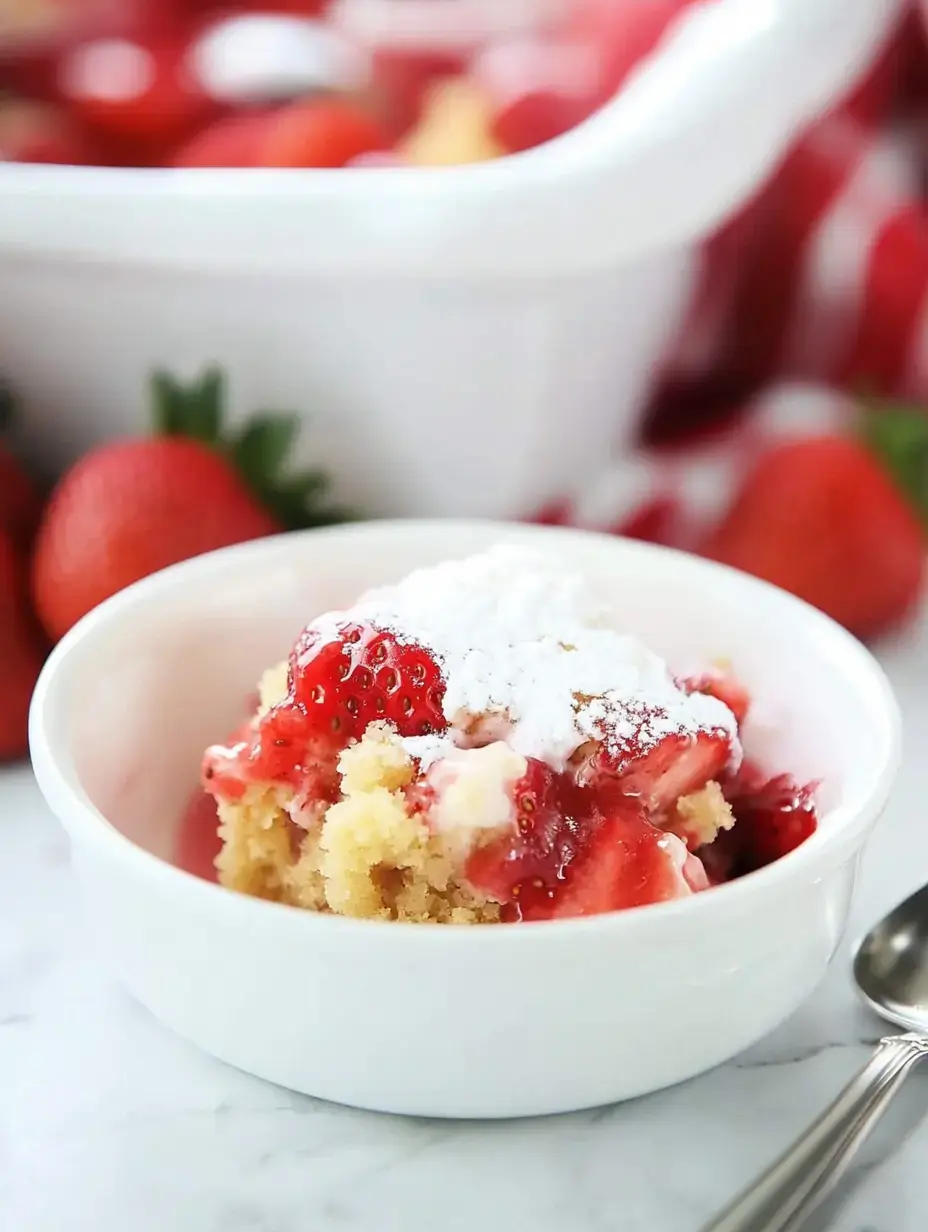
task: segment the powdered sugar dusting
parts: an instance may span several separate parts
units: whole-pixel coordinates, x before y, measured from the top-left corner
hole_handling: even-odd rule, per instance
[[[452,729],[444,736],[411,737],[404,741],[408,751],[429,765],[453,745],[485,743],[503,736],[512,751],[562,769],[580,746],[592,740],[603,743],[617,766],[657,746],[669,734],[725,733],[731,739],[733,760],[740,758],[736,721],[729,708],[715,698],[681,691],[663,660],[640,642],[609,627],[615,616],[598,601],[588,581],[544,555],[502,545],[481,555],[414,572],[398,585],[369,592],[347,613],[333,613],[319,621],[361,620],[393,633],[403,644],[415,643],[433,652],[447,682],[443,709]]]

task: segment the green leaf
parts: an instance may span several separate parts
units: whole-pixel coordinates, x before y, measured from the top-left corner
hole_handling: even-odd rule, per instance
[[[225,387],[223,374],[219,368],[214,366],[207,369],[203,374],[198,384],[193,385],[188,394],[186,409],[185,434],[207,444],[216,444],[220,441],[225,400]]]
[[[896,403],[868,400],[864,405],[862,428],[863,439],[887,469],[928,527],[928,411]]]
[[[224,402],[224,381],[221,371],[215,367],[209,367],[200,378],[185,386],[167,371],[159,370],[152,375],[151,383],[153,410],[153,424],[155,432],[162,435],[181,435],[213,446],[220,442]]]
[[[154,430],[163,434],[191,437],[218,448],[260,501],[285,529],[301,529],[329,525],[355,519],[354,511],[325,503],[330,481],[324,471],[316,469],[294,474],[286,473],[286,461],[300,433],[301,421],[299,415],[262,412],[251,418],[240,431],[227,440],[223,438],[225,383],[222,370],[213,364],[195,381],[185,385],[163,369],[155,371],[151,378]]]
[[[328,476],[319,469],[289,477],[265,493],[262,498],[267,506],[287,529],[295,530],[335,524],[356,519],[353,511],[336,506],[326,505],[323,500],[330,486]]]
[[[170,374],[164,371],[158,370],[153,373],[151,379],[152,418],[154,432],[159,435],[182,435],[182,414],[183,392],[180,386]]]
[[[263,487],[273,482],[279,474],[299,434],[300,422],[297,416],[261,414],[249,421],[231,447],[231,456],[236,466],[249,482]]]

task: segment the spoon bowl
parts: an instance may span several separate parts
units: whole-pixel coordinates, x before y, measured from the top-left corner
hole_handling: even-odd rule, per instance
[[[883,1018],[908,1030],[928,1031],[928,885],[917,891],[872,928],[856,949],[853,962],[853,975],[857,990],[867,1005]]]

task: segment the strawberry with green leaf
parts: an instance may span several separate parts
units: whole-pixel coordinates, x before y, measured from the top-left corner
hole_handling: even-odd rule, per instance
[[[703,554],[774,583],[815,605],[863,639],[876,637],[898,627],[914,608],[923,590],[928,522],[928,415],[895,405],[866,406],[856,436],[827,435],[787,441],[770,449],[753,466],[724,518],[701,546]]]
[[[130,584],[162,568],[218,548],[284,531],[328,524],[346,519],[347,514],[325,503],[327,482],[323,472],[290,473],[284,464],[300,430],[297,416],[260,414],[236,432],[224,428],[224,383],[221,373],[213,367],[192,383],[184,385],[163,371],[152,378],[155,434],[150,437],[110,442],[88,453],[63,477],[52,494],[37,534],[32,566],[32,592],[36,610],[48,634],[56,640],[93,607]]]

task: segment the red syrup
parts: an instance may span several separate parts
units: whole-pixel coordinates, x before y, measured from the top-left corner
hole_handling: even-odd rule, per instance
[[[649,822],[641,799],[611,787],[578,786],[571,776],[557,773],[541,762],[530,760],[528,770],[514,790],[517,830],[473,852],[465,873],[473,886],[504,903],[503,919],[509,923],[591,915],[667,900],[681,894],[680,877],[667,846],[667,837]]]
[[[702,848],[696,853],[702,860],[711,883],[715,884],[734,879],[767,866],[796,850],[817,830],[819,821],[814,800],[817,783],[801,785],[787,774],[770,777],[751,761],[745,761],[738,773],[723,783],[723,790],[736,818],[733,830],[721,833],[711,846]]]

